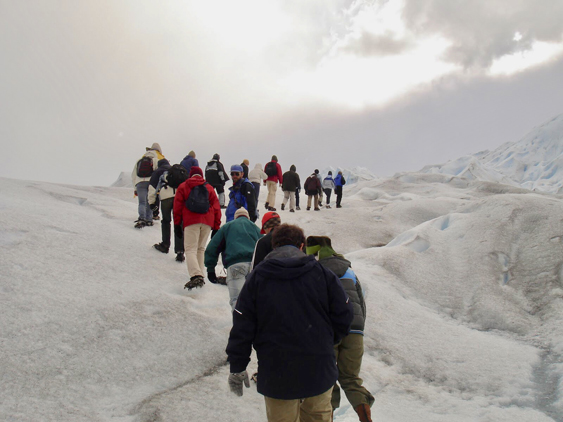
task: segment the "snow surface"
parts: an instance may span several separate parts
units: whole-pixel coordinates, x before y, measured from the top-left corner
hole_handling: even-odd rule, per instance
[[[465,156],[441,165],[432,165],[424,167],[420,172],[450,174],[474,180],[485,180],[520,186],[532,190],[555,193],[563,193],[563,113],[553,118],[540,126],[535,128],[518,142],[505,143],[492,152],[484,151],[471,155]]]
[[[343,208],[308,212],[281,212],[282,221],[299,224],[308,235],[331,235],[335,249],[350,259],[365,289],[368,312],[362,378],[375,397],[374,420],[387,422],[442,421],[546,422],[563,420],[563,196],[537,193],[517,187],[441,174],[412,173],[379,180],[362,180],[344,187]],[[152,248],[160,239],[160,224],[140,230],[132,228],[138,207],[131,188],[72,186],[1,178],[0,191],[1,226],[0,231],[0,298],[2,303],[0,413],[5,421],[265,421],[264,401],[253,384],[240,399],[228,392],[225,348],[231,324],[227,287],[209,284],[191,293],[182,288],[188,278],[186,266]],[[346,398],[335,414],[335,421],[358,421]],[[257,368],[254,355],[248,372]]]

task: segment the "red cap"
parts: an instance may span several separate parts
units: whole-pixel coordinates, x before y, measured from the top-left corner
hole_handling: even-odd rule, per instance
[[[268,221],[274,218],[280,219],[281,222],[281,219],[278,213],[274,211],[270,211],[270,212],[265,213],[262,219],[262,228],[260,233],[262,234],[266,234],[265,233],[264,227]]]

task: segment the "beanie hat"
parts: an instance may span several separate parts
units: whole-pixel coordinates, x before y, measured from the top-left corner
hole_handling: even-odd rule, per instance
[[[230,171],[232,172],[236,172],[243,173],[243,169],[241,165],[232,165]]]
[[[217,160],[221,159],[220,158],[220,155],[217,153],[215,153],[212,158],[212,159]]]
[[[296,171],[296,166],[295,165],[291,165],[290,167],[290,171]]]
[[[281,219],[278,213],[273,211],[265,213],[262,219],[262,228],[260,234],[266,234],[265,230],[272,227],[276,227],[280,225],[281,225]]]
[[[234,217],[235,220],[240,217],[243,216],[249,219],[249,214],[247,210],[243,207],[240,208],[236,210],[238,211],[235,212]]]
[[[197,166],[192,166],[190,170],[189,177],[191,177],[195,175],[199,175],[199,176],[203,177],[203,172],[201,168]]]
[[[328,175],[332,175],[332,171],[330,171],[329,170]]]
[[[162,155],[162,151],[160,146],[159,143],[155,143],[157,142],[153,143],[151,147],[146,147],[146,151],[152,150],[156,150],[160,152]]]
[[[317,169],[315,169],[314,172],[315,174],[319,174],[319,170]]]
[[[336,252],[332,248],[331,243],[331,239],[326,236],[309,236],[306,241],[306,252],[309,256],[318,253],[320,259],[330,257],[336,255]]]
[[[277,163],[278,159],[276,155],[272,155],[271,161],[276,161]]]
[[[189,156],[193,157],[194,159],[196,156],[196,155],[194,151],[193,150],[189,152],[188,155]]]
[[[248,166],[249,164],[249,160],[248,159],[244,159],[243,162],[245,164]]]

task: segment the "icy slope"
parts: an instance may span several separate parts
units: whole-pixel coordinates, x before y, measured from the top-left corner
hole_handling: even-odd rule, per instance
[[[421,172],[450,174],[473,179],[491,181],[510,184],[517,184],[528,189],[556,193],[562,191],[563,181],[563,114],[535,128],[518,142],[506,143],[492,152],[484,151],[439,165],[426,166]]]

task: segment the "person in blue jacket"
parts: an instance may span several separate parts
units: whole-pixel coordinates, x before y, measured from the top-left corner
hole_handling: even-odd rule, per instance
[[[306,246],[306,254],[316,256],[319,263],[339,277],[345,290],[349,297],[354,309],[354,318],[352,322],[350,333],[334,346],[339,374],[337,383],[334,387],[332,393],[332,408],[337,409],[340,404],[340,390],[338,383],[342,387],[350,403],[358,415],[360,422],[372,422],[371,415],[371,407],[374,402],[374,397],[363,385],[363,380],[359,377],[364,350],[363,339],[366,315],[366,307],[361,284],[351,267],[351,262],[333,250],[330,237],[324,236],[308,236]]]
[[[304,255],[305,237],[303,231],[297,226],[282,223],[273,233],[272,242],[274,249],[250,274],[238,298],[233,314],[233,325],[226,350],[230,365],[229,385],[232,392],[240,396],[243,392],[243,382],[248,388],[249,384],[246,368],[250,360],[252,346],[256,350],[258,361],[257,391],[265,397],[268,421],[278,420],[282,416],[288,420],[301,420],[330,421],[332,416],[331,397],[332,388],[338,377],[333,346],[348,334],[353,317],[352,306],[337,276],[317,262],[314,257]]]
[[[240,208],[245,208],[248,212],[250,221],[255,222],[258,217],[256,203],[256,196],[253,184],[243,176],[243,168],[239,165],[232,165],[231,168],[230,173],[233,184],[229,189],[229,202],[225,214],[227,223],[234,219],[235,212]]]
[[[190,151],[186,157],[182,160],[180,164],[186,169],[188,174],[190,173],[192,165],[193,166],[199,167],[199,163],[197,159],[196,160],[196,155],[194,151]]]
[[[337,176],[334,179],[335,188],[336,200],[336,208],[342,208],[341,203],[343,191],[343,187],[346,183],[346,181],[342,173],[342,171],[339,171]]]

